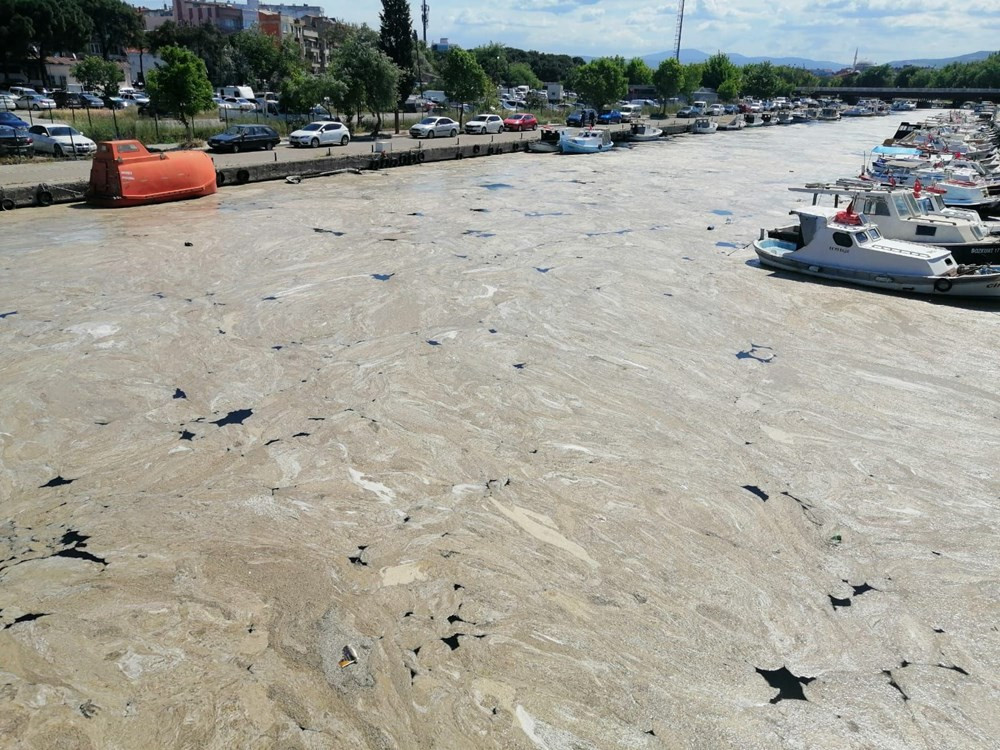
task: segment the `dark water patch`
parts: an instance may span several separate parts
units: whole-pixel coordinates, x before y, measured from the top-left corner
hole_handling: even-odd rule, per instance
[[[852,606],[851,598],[845,598],[843,599],[837,598],[829,594],[828,597],[834,610],[841,608],[847,608]]]
[[[221,335],[225,335],[226,333],[223,329],[219,328],[221,329],[217,329],[218,333]]]
[[[521,370],[525,368],[526,364],[526,363],[521,362],[523,363],[516,363],[512,366],[516,369]]]
[[[40,488],[48,488],[61,486],[70,484],[77,479],[64,479],[61,475],[49,480],[47,483],[40,486]]]
[[[486,208],[471,208],[470,211],[475,212],[484,213],[488,213],[490,209]]]
[[[905,668],[909,666],[910,664],[911,663],[904,659],[900,663],[900,668]]]
[[[313,227],[313,231],[317,233],[324,233],[331,234],[338,237],[343,236],[345,232],[334,230],[317,227]]]
[[[940,628],[933,628],[933,632],[940,634],[942,634],[946,632],[942,629]]]
[[[553,267],[534,267],[534,270],[544,274],[549,272],[549,271],[553,269]]]
[[[310,432],[299,432],[292,435],[293,438],[304,437],[310,436]]]
[[[283,346],[281,345],[275,345],[271,347],[271,348],[276,351],[279,351],[283,349]]]
[[[456,591],[466,588],[463,585],[459,584],[455,583],[457,584],[453,584],[453,590]]]
[[[99,420],[94,422],[95,425],[103,426],[107,426],[109,424],[107,421],[103,420]]]
[[[81,559],[90,562],[98,563],[105,567],[108,564],[104,558],[100,558],[84,550],[75,547],[58,551],[51,556],[56,557],[61,557]]]
[[[397,238],[382,238],[378,241],[385,242],[395,242],[400,240]]]
[[[180,435],[180,440],[192,441],[196,434],[187,430],[183,430],[179,433]]]
[[[164,299],[165,297],[162,292],[157,292],[150,295],[152,296],[159,299]]]
[[[967,677],[969,674],[966,670],[956,665],[947,665],[940,663],[936,665],[941,668],[948,669],[959,673]]]
[[[604,236],[613,235],[623,236],[634,231],[631,229],[623,229],[619,230],[615,230],[603,232],[588,232],[584,235],[589,238]]]
[[[729,248],[738,248],[741,246],[737,243],[729,242],[716,242],[715,245],[716,247]]]
[[[406,215],[410,216],[422,217],[425,215],[421,212],[411,212]]]
[[[276,296],[270,295],[268,296],[264,297],[263,296],[262,301],[276,301],[278,298]]]
[[[942,556],[942,553],[941,553],[937,551],[931,551],[931,554],[935,556]]]
[[[753,494],[765,502],[769,499],[769,495],[758,487],[753,485],[743,485],[742,488]]]
[[[414,615],[414,611],[408,611],[403,614],[403,619],[410,617]]]
[[[3,629],[6,630],[20,623],[33,621],[50,615],[52,613],[27,613],[29,614],[22,615],[16,618],[10,623],[4,625]]]
[[[889,685],[897,690],[900,694],[904,702],[907,702],[909,699],[907,694],[906,694],[895,680],[890,670],[883,670],[882,674],[889,678]]]
[[[464,231],[463,234],[465,236],[473,236],[479,238],[488,238],[496,236],[495,233],[488,232],[479,230],[474,230],[470,229]]]
[[[550,212],[530,211],[524,213],[524,216],[530,218],[534,218],[552,216],[562,216],[569,215],[565,212],[557,211]]]
[[[18,311],[15,310],[0,314],[0,319],[4,319],[10,316],[12,316],[18,314]]]
[[[653,736],[656,736],[656,734],[654,730],[653,729],[649,729],[644,732],[645,734]]]
[[[865,583],[858,586],[852,586],[853,591],[853,595],[856,597],[861,595],[869,591],[877,591],[879,590]]]
[[[453,614],[455,615],[448,616],[447,620],[449,624],[453,624],[457,622],[466,622],[462,617],[457,614]]]
[[[362,553],[367,549],[368,545],[362,545],[357,547],[358,553],[353,556],[349,556],[348,559],[351,564],[356,565],[363,567],[367,567],[368,563],[362,559]]]
[[[686,261],[693,261],[694,259],[690,257],[686,256],[682,256],[681,260]]]
[[[372,278],[379,281],[387,281],[391,279],[396,273],[390,273],[388,274],[371,274]]]
[[[512,185],[504,183],[489,183],[480,185],[480,186],[488,190],[493,191],[505,189],[511,189],[514,187]]]
[[[496,334],[497,333],[497,329],[491,328],[487,330],[489,331],[488,332],[492,334]]]
[[[774,705],[782,700],[799,700],[808,701],[801,686],[811,683],[816,678],[796,676],[784,666],[777,670],[766,670],[755,668],[756,672],[762,676],[769,685],[779,691],[769,702]]]
[[[181,388],[176,388],[173,395],[173,399],[186,399],[187,397],[185,392]]]
[[[470,256],[466,255],[458,254],[454,254],[454,258],[455,257],[462,259],[466,259]]]
[[[459,638],[466,634],[462,633],[457,633],[449,637],[439,639],[446,644],[453,651],[458,649],[460,645]]]
[[[432,339],[427,339],[426,343],[432,346],[439,346],[441,345],[439,341]]]
[[[728,210],[722,209],[715,209],[710,211],[711,213],[719,216],[732,216],[733,212]]]
[[[221,427],[231,424],[243,424],[243,422],[253,414],[253,409],[242,409],[229,412],[226,416],[218,420],[212,421],[211,423]]]
[[[324,421],[327,419],[324,417],[309,417],[308,416],[307,421]]]
[[[749,350],[740,351],[735,355],[738,359],[751,359],[765,364],[771,362],[776,357],[771,347],[758,345],[751,343]]]
[[[270,440],[265,443],[264,444],[265,447],[270,445],[274,443],[280,442],[280,439],[276,438]]]

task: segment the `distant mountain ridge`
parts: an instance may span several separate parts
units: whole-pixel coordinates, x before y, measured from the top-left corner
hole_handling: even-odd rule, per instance
[[[729,52],[728,57],[737,66],[769,61],[773,64],[804,68],[808,70],[839,70],[850,67],[851,63],[795,57],[746,56]],[[990,55],[991,51],[981,51],[953,57],[938,59],[919,59],[894,61],[887,63],[894,67],[902,67],[906,65],[915,65],[923,67],[942,67],[953,62],[971,62],[984,59]],[[681,49],[680,60],[685,64],[703,62],[714,54],[695,49]],[[664,60],[673,56],[671,50],[642,56],[641,59],[654,69]]]

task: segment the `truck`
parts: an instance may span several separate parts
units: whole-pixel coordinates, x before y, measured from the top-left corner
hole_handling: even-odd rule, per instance
[[[251,102],[255,100],[255,95],[251,87],[247,86],[224,86],[217,89],[219,97],[231,96],[229,97],[243,98]]]

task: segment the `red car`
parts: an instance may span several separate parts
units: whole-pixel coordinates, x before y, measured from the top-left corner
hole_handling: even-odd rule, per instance
[[[503,124],[506,130],[516,131],[535,130],[538,126],[537,118],[533,115],[528,113],[515,113],[504,119]]]

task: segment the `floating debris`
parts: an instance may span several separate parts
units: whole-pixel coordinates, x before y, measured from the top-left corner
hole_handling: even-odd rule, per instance
[[[345,668],[356,663],[358,659],[357,653],[352,646],[348,645],[343,648],[342,657],[338,662],[338,666],[341,668]]]

